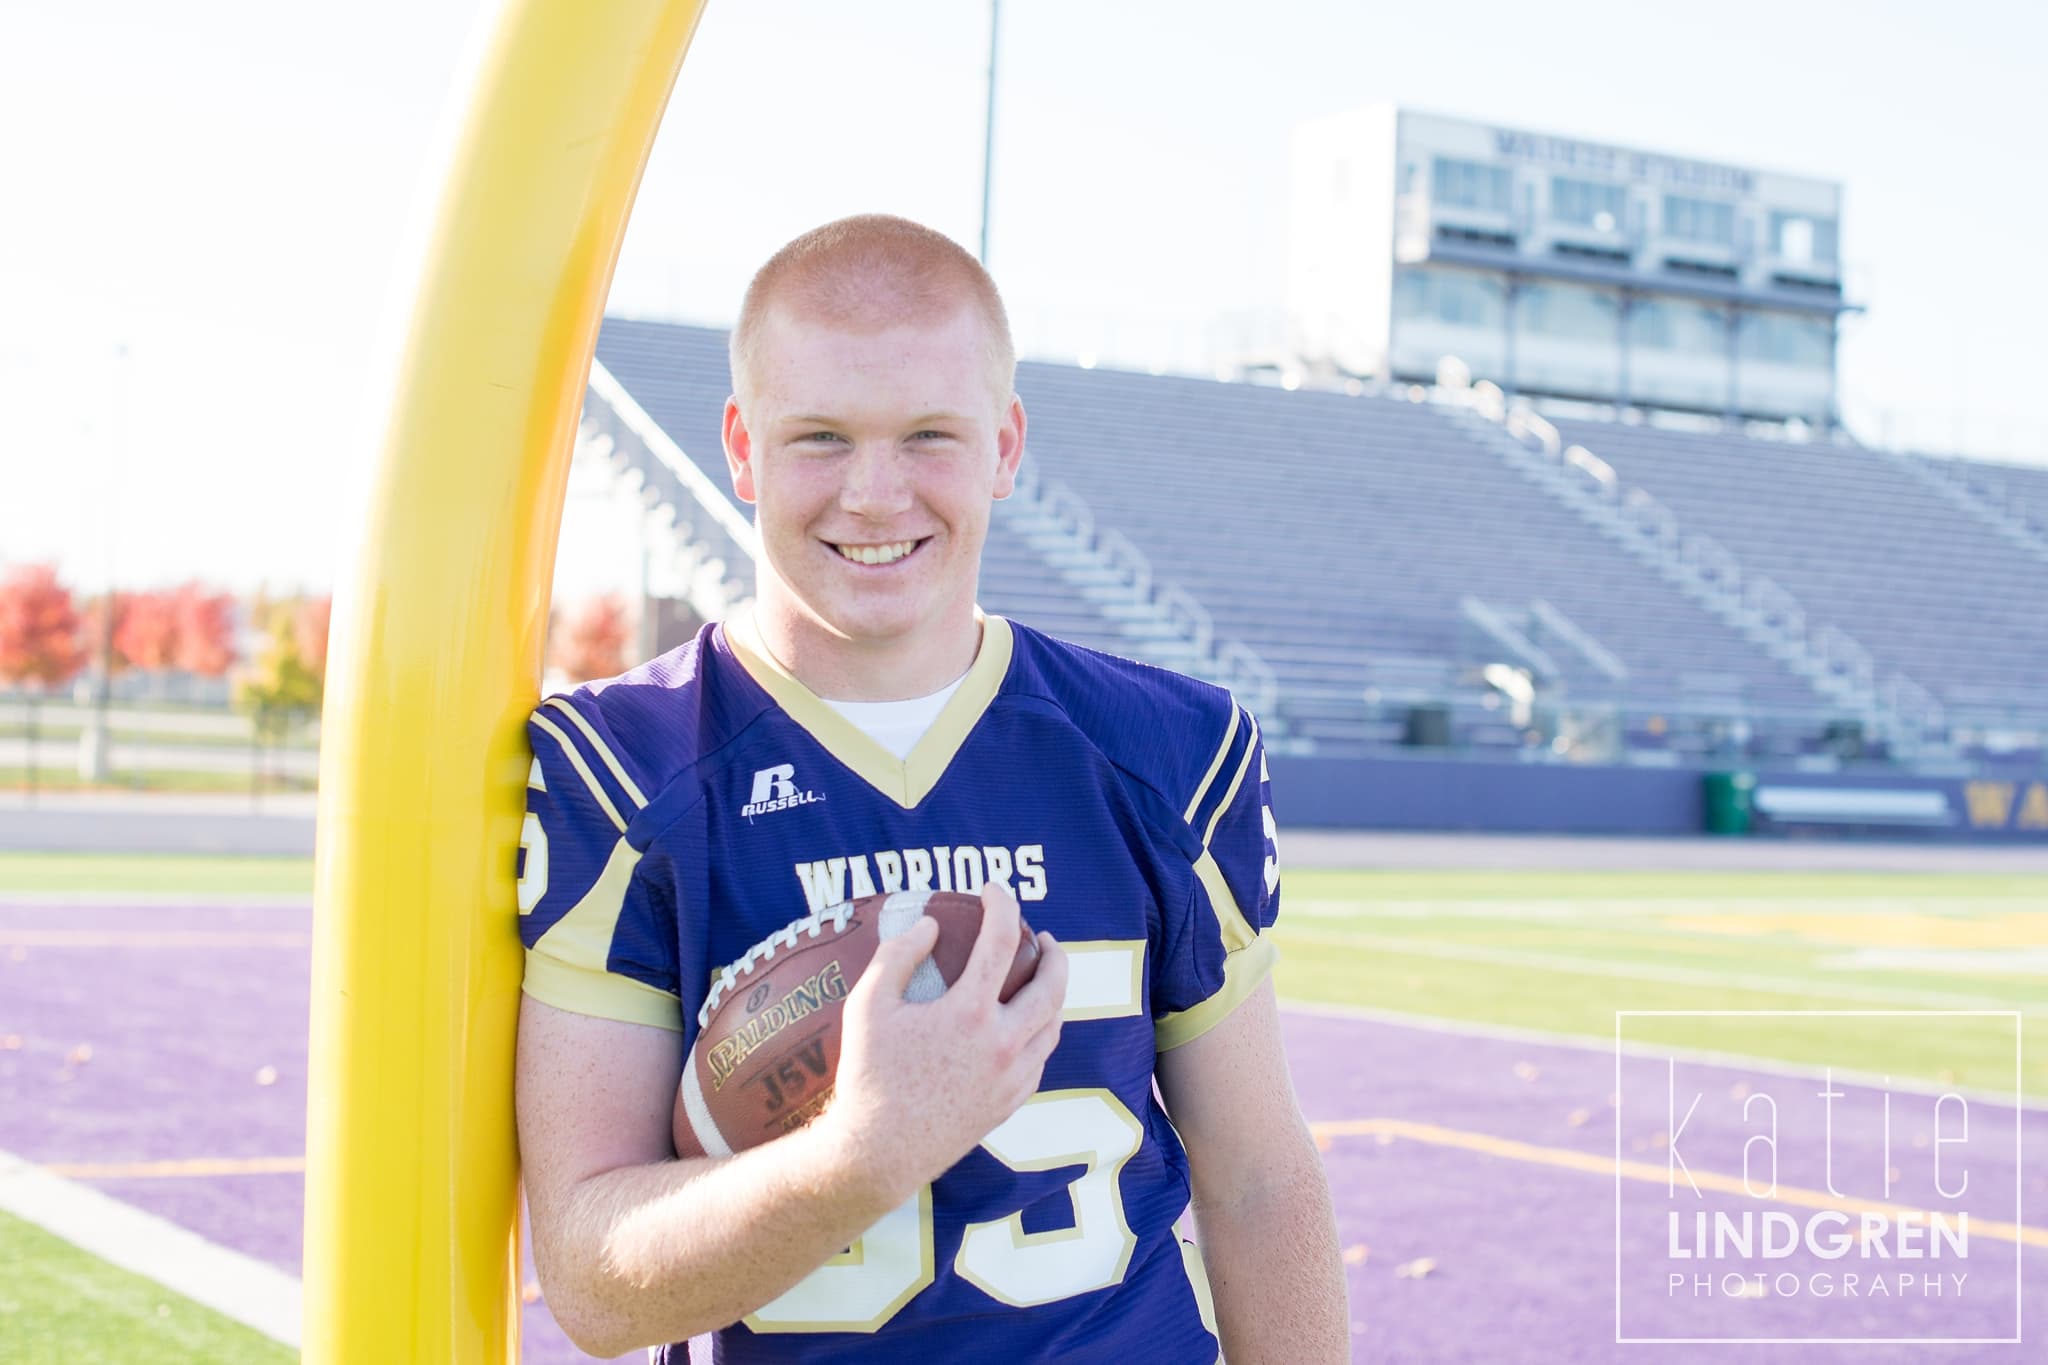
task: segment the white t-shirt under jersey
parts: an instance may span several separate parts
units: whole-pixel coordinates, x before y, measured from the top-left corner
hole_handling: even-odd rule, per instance
[[[901,761],[905,759],[925,733],[965,678],[965,674],[933,694],[914,699],[878,702],[858,702],[824,699],[828,705]]]

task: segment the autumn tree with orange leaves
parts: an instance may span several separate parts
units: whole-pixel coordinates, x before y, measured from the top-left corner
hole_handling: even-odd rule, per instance
[[[115,669],[131,667],[147,671],[162,671],[174,666],[177,650],[177,625],[174,606],[168,593],[145,592],[115,594],[113,646]],[[97,603],[91,613],[96,627],[101,604]]]
[[[28,786],[32,792],[36,786],[37,706],[42,693],[63,687],[81,671],[88,655],[81,635],[82,622],[71,591],[59,582],[53,565],[29,565],[10,570],[0,580],[0,682],[25,688],[28,696],[27,745]]]
[[[332,607],[331,595],[301,600],[296,609],[296,634],[298,646],[305,663],[316,677],[324,681]]]
[[[567,615],[567,620],[553,634],[549,660],[573,682],[608,677],[624,671],[633,630],[624,596],[615,593],[589,598]]]
[[[118,674],[132,668],[153,674],[179,670],[205,677],[222,677],[235,662],[236,606],[231,594],[211,591],[195,581],[174,588],[114,593],[111,671]],[[108,597],[100,595],[84,607],[84,637],[89,653],[101,642]]]
[[[197,582],[188,582],[169,594],[176,639],[174,666],[202,677],[216,678],[226,675],[236,659],[235,642],[236,621],[235,600],[229,593],[209,591]],[[324,657],[324,631],[321,646]]]

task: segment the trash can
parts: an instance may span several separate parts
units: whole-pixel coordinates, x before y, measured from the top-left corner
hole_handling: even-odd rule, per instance
[[[1753,772],[1739,771],[1735,772],[1710,772],[1704,775],[1704,819],[1706,832],[1713,834],[1737,836],[1751,832],[1753,817],[1753,796],[1756,780]]]
[[[1442,703],[1424,703],[1411,706],[1406,712],[1401,743],[1407,747],[1447,748],[1451,745],[1452,735],[1450,708]]]

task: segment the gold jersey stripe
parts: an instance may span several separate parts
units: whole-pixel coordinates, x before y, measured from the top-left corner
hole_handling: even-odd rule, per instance
[[[590,972],[529,952],[525,970],[523,993],[549,1006],[577,1014],[655,1027],[679,1034],[683,1029],[682,1011],[677,998],[638,981],[609,972]]]
[[[549,698],[545,704],[568,716],[584,734],[637,808],[644,808],[648,801],[609,748],[581,713],[562,697]]]
[[[1251,731],[1245,756],[1240,762],[1224,798],[1218,805],[1203,834],[1203,845],[1206,849],[1223,814],[1231,807],[1241,786],[1254,753],[1259,752],[1259,726],[1254,716],[1250,721]]]
[[[1270,939],[1259,938],[1248,946],[1227,956],[1224,965],[1224,985],[1211,996],[1186,1010],[1162,1016],[1155,1021],[1155,1049],[1161,1053],[1191,1041],[1205,1033],[1223,1020],[1269,976],[1279,954]]]
[[[681,1031],[681,1008],[677,996],[608,969],[612,945],[625,897],[641,854],[622,838],[616,842],[601,874],[582,899],[545,932],[525,957],[524,992],[547,1004],[573,1012]]]
[[[1185,822],[1192,824],[1203,798],[1219,772],[1229,751],[1239,725],[1240,708],[1234,703],[1231,708],[1230,721],[1222,740],[1212,760],[1189,802],[1183,817]]]
[[[585,762],[580,752],[564,732],[545,717],[536,713],[532,718],[534,724],[554,737],[597,801],[620,832],[624,832],[628,826]]]
[[[1194,864],[1194,871],[1209,899],[1218,921],[1219,930],[1226,952],[1235,952],[1249,946],[1259,936],[1237,901],[1211,851],[1204,849]]]

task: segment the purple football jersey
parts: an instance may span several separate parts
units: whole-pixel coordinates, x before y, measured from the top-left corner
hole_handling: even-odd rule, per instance
[[[969,1155],[799,1285],[715,1337],[715,1358],[729,1362],[936,1359],[1211,1362],[1219,1355],[1198,1258],[1174,1228],[1190,1201],[1186,1154],[1153,1093],[1154,1054],[1200,1036],[1270,972],[1279,881],[1266,768],[1256,722],[1225,690],[985,616],[978,659],[916,748],[899,761],[808,690],[773,659],[744,615],[625,675],[550,698],[535,711],[519,898],[528,994],[560,1009],[676,1030],[687,1049],[714,972],[790,921],[848,898],[915,887],[972,892],[992,878],[1010,887],[1030,924],[1060,939],[1073,964],[1061,1038],[1035,1096]],[[687,1360],[679,1344],[659,1358]]]

